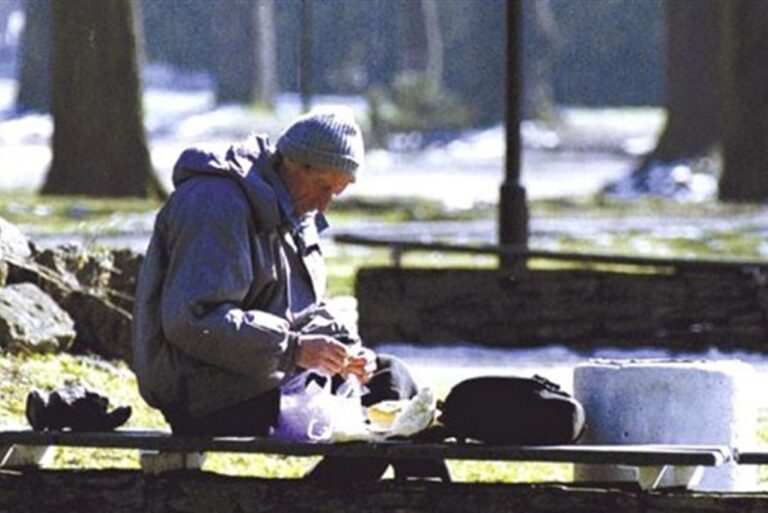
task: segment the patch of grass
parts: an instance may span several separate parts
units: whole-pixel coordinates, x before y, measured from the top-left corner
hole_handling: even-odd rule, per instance
[[[449,221],[456,221],[482,219],[492,219],[495,214],[495,206],[488,204],[479,204],[470,209],[450,208],[439,201],[415,197],[370,198],[360,197],[341,197],[334,203],[332,208],[329,212],[329,217],[333,223],[340,223],[363,220],[374,220],[378,222]]]
[[[532,233],[530,246],[555,250],[677,257],[761,258],[766,250],[761,208],[741,205],[687,204],[658,200],[596,203],[589,198],[534,202],[530,204],[531,218],[550,219],[566,218],[613,219],[646,217],[662,221],[666,217],[725,220],[731,224],[724,229],[704,228],[689,233],[660,236],[654,233],[652,222],[648,230],[606,230],[593,236],[577,237],[566,232]],[[69,355],[20,356],[0,355],[0,423],[7,425],[24,424],[25,395],[32,389],[49,390],[75,382],[106,394],[115,405],[131,405],[134,411],[128,426],[167,428],[160,413],[146,405],[139,395],[133,372],[123,363]],[[150,215],[160,207],[158,201],[142,200],[42,197],[32,194],[0,193],[0,215],[31,233],[106,233],[110,230],[122,231],[134,216]],[[425,222],[447,220],[494,219],[495,213],[491,206],[467,210],[450,210],[433,201],[397,199],[371,200],[351,199],[339,201],[331,212],[331,220],[336,226],[361,220],[389,223],[408,221]],[[528,481],[568,481],[572,475],[572,465],[554,464],[478,462],[450,461],[451,472],[457,481],[511,482]],[[221,473],[265,477],[301,477],[318,459],[312,458],[226,454],[213,454],[203,468]],[[365,265],[390,265],[392,255],[386,250],[333,244],[328,259],[330,296],[353,295],[356,270]],[[138,468],[136,451],[98,451],[91,449],[60,449],[55,450],[53,467]],[[497,266],[496,257],[432,252],[407,252],[402,259],[403,266],[488,268]],[[761,444],[768,444],[768,415],[762,411],[757,438]],[[768,467],[760,467],[762,482],[768,481]],[[444,396],[446,385],[438,391]]]
[[[448,461],[449,469],[453,480],[463,482],[509,483],[530,482],[568,482],[573,480],[573,464],[535,463],[457,461]]]
[[[152,199],[124,198],[103,198],[56,196],[43,196],[29,192],[0,191],[0,216],[19,227],[24,233],[45,234],[85,233],[96,236],[130,232],[139,229],[146,231],[151,230],[154,215],[162,205],[160,201]],[[493,214],[493,205],[478,205],[472,209],[450,209],[438,201],[416,198],[362,198],[350,197],[337,200],[327,215],[333,225],[341,225],[352,222],[371,221],[390,223],[420,221],[468,220],[490,218]]]
[[[19,227],[23,232],[34,233],[55,234],[79,232],[104,234],[121,232],[132,228],[129,221],[131,215],[149,214],[157,210],[161,204],[157,200],[130,198],[104,198],[49,196],[43,196],[28,192],[14,192],[2,191],[0,195],[0,216]]]
[[[69,384],[79,384],[109,397],[112,406],[128,405],[132,407],[132,414],[125,427],[169,429],[160,412],[147,405],[140,396],[133,372],[123,362],[111,362],[96,358],[63,354],[26,356],[4,354],[0,359],[0,425],[27,425],[24,412],[27,393],[33,390],[50,391]],[[264,477],[301,477],[318,459],[259,455],[213,454],[206,461],[204,469],[226,474],[249,475]],[[137,450],[102,450],[86,448],[54,448],[50,468],[94,467],[99,468],[139,468]]]
[[[688,235],[655,233],[642,230],[630,230],[623,232],[603,232],[592,237],[576,237],[563,233],[531,236],[530,247],[543,247],[551,251],[582,253],[595,253],[660,258],[686,258],[695,259],[760,261],[765,259],[768,250],[764,234],[757,232],[742,231],[738,233],[707,230],[695,231]]]
[[[65,355],[24,356],[4,355],[0,360],[0,425],[18,425],[24,423],[24,403],[27,392],[33,389],[48,390],[76,382],[107,394],[114,405],[131,405],[134,411],[127,426],[167,428],[160,414],[146,405],[139,396],[134,375],[123,363],[106,361],[88,357]],[[448,461],[449,467],[454,481],[493,482],[567,482],[573,478],[573,466],[568,464],[491,462]],[[300,478],[318,461],[317,457],[293,457],[233,454],[210,454],[203,469],[223,474],[260,477]],[[55,448],[51,468],[139,468],[137,451]],[[768,415],[762,411],[759,422],[758,439],[760,444],[768,444]],[[768,467],[760,467],[761,482],[768,482]]]
[[[337,245],[337,253],[325,257],[328,271],[328,295],[332,297],[339,296],[354,295],[355,279],[358,270],[364,266],[386,266],[393,265],[393,256],[388,250],[381,248],[365,248],[342,245]],[[498,265],[496,257],[485,255],[449,254],[438,252],[408,252],[403,255],[401,263],[404,267],[420,267],[439,268],[460,267],[483,268],[491,268]]]
[[[113,406],[130,405],[134,411],[126,426],[136,428],[147,427],[168,429],[160,413],[147,405],[139,395],[134,374],[124,363],[103,361],[95,358],[62,354],[31,356],[3,355],[0,359],[0,425],[25,425],[24,408],[27,393],[32,390],[50,391],[68,384],[77,383],[108,396]],[[319,461],[319,457],[295,457],[217,453],[208,456],[203,469],[223,474],[262,477],[300,478]],[[495,482],[542,481],[565,480],[570,478],[570,465],[534,464],[453,461],[448,463],[455,480]],[[102,450],[86,448],[55,448],[49,466],[53,468],[80,468],[85,467],[138,469],[139,465],[137,450]]]
[[[139,396],[133,372],[123,362],[110,362],[98,358],[62,354],[58,355],[4,355],[0,361],[0,423],[7,425],[26,425],[24,411],[27,394],[32,390],[49,391],[70,384],[76,383],[108,396],[113,406],[130,405],[134,411],[126,425],[136,427],[162,427],[164,423],[160,413],[150,408]],[[90,449],[73,449],[55,448],[51,466],[55,468],[73,467],[83,465],[122,468],[138,468],[137,451],[97,451]]]
[[[345,246],[338,246],[337,252],[332,255],[326,256],[326,265],[328,273],[328,289],[327,294],[332,297],[354,295],[355,279],[358,269],[365,265],[388,265],[390,261],[388,253],[385,249],[362,250]]]
[[[575,197],[544,199],[529,202],[529,210],[533,217],[574,217],[592,219],[621,219],[630,217],[659,218],[686,218],[697,219],[709,217],[723,219],[754,216],[766,214],[763,205],[739,203],[722,203],[714,201],[700,202],[687,202],[655,197],[641,197],[630,200],[611,199],[598,196],[581,196]]]
[[[79,383],[88,388],[106,393],[114,405],[126,404],[133,406],[133,413],[128,425],[139,426],[159,426],[163,423],[159,413],[147,406],[139,397],[133,372],[122,362],[111,362],[94,357],[76,356],[65,354],[53,355],[49,354],[32,356],[4,354],[0,361],[0,422],[7,424],[25,423],[24,410],[27,393],[33,389],[47,391],[72,383]]]

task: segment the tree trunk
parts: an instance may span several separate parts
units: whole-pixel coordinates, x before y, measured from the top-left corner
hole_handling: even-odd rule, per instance
[[[143,126],[138,65],[136,55],[136,32],[133,0],[69,0],[65,2],[53,1],[53,115],[54,119],[53,160],[42,190],[43,194],[80,194],[92,196],[124,196],[145,197],[153,192],[154,181]]]
[[[418,71],[422,71],[426,68],[427,52],[427,42],[424,27],[423,13],[420,1],[405,1],[402,10],[398,13],[400,19],[403,24],[403,39],[401,42],[400,70]]]
[[[402,15],[406,17],[406,29],[402,57],[402,69],[424,73],[427,79],[436,84],[442,84],[443,62],[443,44],[438,15],[436,0],[420,0],[416,2],[406,2]]]
[[[51,0],[24,0],[25,25],[22,37],[18,76],[19,80],[16,101],[16,111],[21,112],[27,111],[50,112],[50,91],[51,19]]]
[[[554,55],[558,39],[557,26],[551,6],[550,0],[523,0],[522,4],[523,22],[523,74],[524,84],[522,98],[522,114],[524,118],[542,120],[552,122],[556,121],[557,116],[552,74]]]
[[[723,128],[723,170],[720,181],[719,195],[721,200],[739,202],[764,202],[768,197],[768,100],[768,77],[765,72],[768,49],[768,2],[760,1],[723,2],[723,30],[722,34],[723,54],[723,100],[722,104]]]
[[[472,13],[465,22],[470,26],[469,34],[482,34],[486,37],[476,39],[472,35],[472,44],[462,46],[462,56],[467,63],[462,79],[464,85],[460,87],[466,91],[472,91],[472,106],[477,116],[476,122],[480,124],[491,124],[503,120],[505,89],[505,57],[506,53],[503,41],[505,40],[505,6],[514,3],[507,0],[485,0],[469,3]]]
[[[215,4],[216,20],[221,29],[216,31],[218,60],[216,68],[216,101],[220,104],[229,102],[247,104],[253,103],[257,99],[256,92],[258,61],[257,52],[256,30],[258,15],[258,0],[217,0]]]
[[[665,127],[655,149],[650,157],[663,161],[699,156],[711,150],[712,146],[720,141],[721,126],[719,104],[720,100],[719,93],[717,65],[720,51],[720,12],[718,0],[699,0],[695,1],[670,1],[664,3],[666,44],[666,101],[667,119]]]
[[[433,83],[442,84],[443,76],[444,47],[438,14],[438,10],[436,0],[421,0],[421,11],[424,22],[424,32],[426,35],[426,65],[425,70],[427,78]]]
[[[275,99],[278,87],[277,80],[276,30],[275,11],[275,0],[258,0],[257,9],[257,26],[258,60],[257,72],[258,76],[256,96],[256,100],[272,109],[275,105]]]
[[[313,88],[313,73],[312,60],[314,17],[314,0],[301,0],[301,30],[299,54],[298,75],[299,88],[303,111],[309,111],[311,107],[311,100]]]

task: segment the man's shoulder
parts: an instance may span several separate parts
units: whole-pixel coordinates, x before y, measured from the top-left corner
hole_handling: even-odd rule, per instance
[[[246,202],[245,196],[241,187],[236,181],[226,176],[206,175],[202,175],[192,180],[187,181],[181,184],[173,193],[172,198],[176,198],[176,201],[182,201],[203,200],[209,198],[202,203],[214,203],[211,199],[222,198],[237,202]]]
[[[214,215],[218,213],[234,214],[240,211],[245,212],[249,209],[248,201],[242,188],[234,181],[226,176],[201,176],[183,183],[174,191],[169,200],[167,207],[171,213],[180,213],[193,211],[201,215]]]
[[[257,231],[271,230],[279,225],[280,219],[274,194],[266,183],[261,190],[256,189],[252,184],[245,184],[226,176],[204,175],[183,183],[173,192],[168,205],[169,215],[191,217],[203,220],[207,218],[220,218],[247,217],[252,219]]]

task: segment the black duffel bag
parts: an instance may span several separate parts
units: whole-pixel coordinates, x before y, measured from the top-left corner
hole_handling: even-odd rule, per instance
[[[558,385],[536,374],[533,378],[510,376],[492,376],[471,378],[459,383],[452,388],[441,407],[442,413],[440,420],[444,427],[447,436],[456,438],[460,441],[471,439],[494,444],[527,445],[551,445],[572,443],[578,439],[586,425],[583,406],[569,394],[561,390]]]

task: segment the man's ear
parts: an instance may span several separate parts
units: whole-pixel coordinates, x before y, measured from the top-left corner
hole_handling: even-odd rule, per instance
[[[287,157],[284,157],[281,167],[281,171],[284,175],[289,176],[294,176],[300,168],[299,164],[295,161]]]

